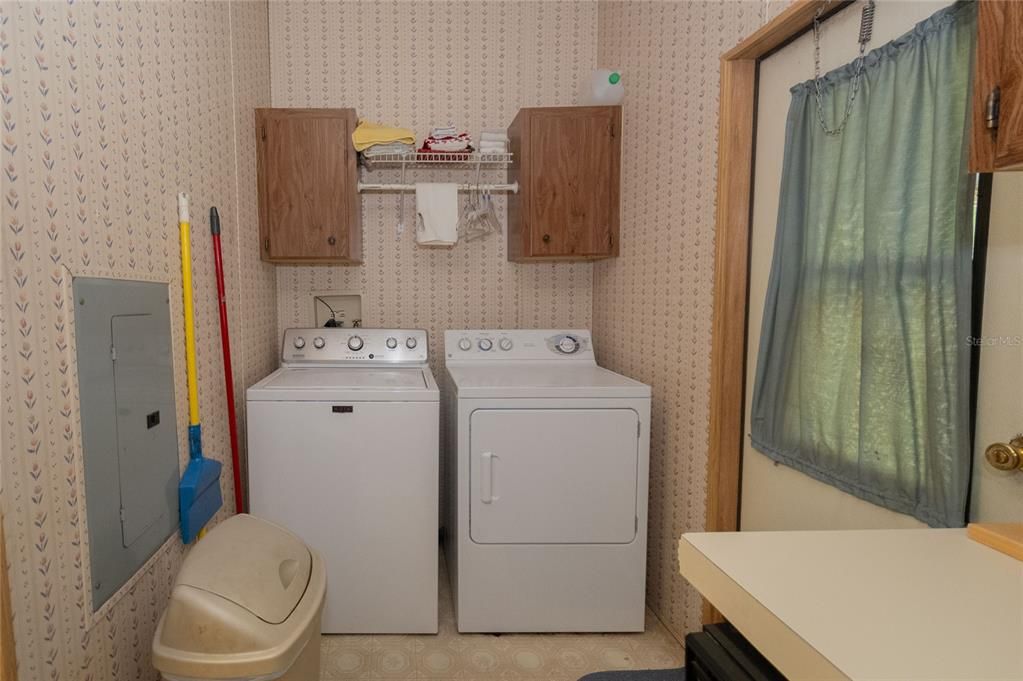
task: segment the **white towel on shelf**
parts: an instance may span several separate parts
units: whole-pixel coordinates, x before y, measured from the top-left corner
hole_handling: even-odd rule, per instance
[[[509,139],[507,135],[504,131],[492,130],[484,130],[481,132],[480,139],[481,143],[492,142],[508,143]]]
[[[415,145],[401,142],[391,142],[393,143],[376,144],[369,147],[361,153],[364,155],[371,158],[375,156],[397,154],[404,154],[413,152],[415,149]]]
[[[458,185],[454,183],[421,183],[416,185],[417,222],[416,235],[417,243],[424,246],[452,246],[457,242],[458,202]]]

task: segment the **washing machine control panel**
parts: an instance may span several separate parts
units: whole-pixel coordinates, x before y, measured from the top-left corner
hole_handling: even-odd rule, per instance
[[[512,360],[534,361],[545,360],[581,360],[593,362],[594,356],[590,331],[585,330],[450,330],[445,332],[445,358],[453,360],[479,360],[483,361]]]
[[[419,329],[318,328],[295,328],[286,330],[283,341],[282,360],[283,365],[311,365],[359,363],[364,364],[420,364],[428,361],[428,346],[427,331]]]

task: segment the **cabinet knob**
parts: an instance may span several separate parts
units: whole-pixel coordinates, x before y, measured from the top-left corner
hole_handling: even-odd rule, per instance
[[[328,244],[332,246],[336,244],[336,240],[335,236],[331,235],[333,236],[329,236],[327,240]]]
[[[546,243],[550,242],[551,238],[549,234],[544,234],[542,237],[542,241]]]

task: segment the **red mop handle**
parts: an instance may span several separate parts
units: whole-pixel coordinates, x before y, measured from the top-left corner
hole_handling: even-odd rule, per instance
[[[220,324],[224,364],[225,384],[229,423],[230,445],[231,443],[236,513],[244,512],[245,505],[241,479],[240,458],[238,440],[229,333],[221,242],[219,214],[213,206],[210,211],[210,222],[213,244],[219,307]]]

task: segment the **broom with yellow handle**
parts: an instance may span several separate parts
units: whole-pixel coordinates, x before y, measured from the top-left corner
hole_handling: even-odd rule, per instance
[[[187,544],[191,542],[204,531],[205,526],[222,505],[222,496],[219,482],[222,466],[220,462],[203,456],[197,382],[191,260],[190,227],[188,197],[184,192],[178,195],[178,204],[182,265],[182,281],[184,304],[187,379],[189,407],[189,462],[179,486],[180,523],[183,541]]]

